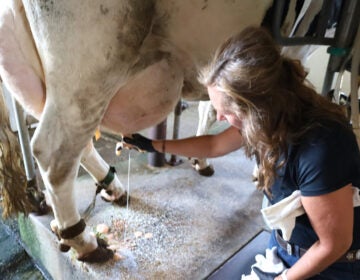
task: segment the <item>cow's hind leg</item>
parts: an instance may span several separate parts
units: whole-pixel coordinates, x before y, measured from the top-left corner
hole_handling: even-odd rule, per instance
[[[88,230],[78,211],[73,190],[79,167],[82,151],[91,138],[93,129],[88,129],[84,132],[83,124],[68,120],[56,115],[57,108],[47,108],[50,110],[45,110],[42,118],[32,140],[32,148],[48,193],[57,225],[61,248],[72,248],[76,251],[78,260],[89,262],[99,262],[106,261],[113,257],[113,252],[107,249],[105,243],[96,239]],[[63,121],[67,123],[67,126],[62,126]]]
[[[81,164],[84,169],[88,172],[97,183],[98,188],[96,192],[101,191],[101,196],[104,200],[113,202],[118,204],[121,206],[125,206],[127,202],[127,194],[124,190],[123,186],[118,177],[116,176],[114,167],[109,166],[96,150],[94,147],[92,140],[84,150],[81,160]]]
[[[209,101],[200,101],[198,106],[199,120],[196,136],[207,134],[211,126],[215,123],[216,119],[216,114],[215,110]],[[199,158],[197,159],[192,159],[192,166],[200,175],[205,176],[212,176],[214,173],[214,169],[212,165],[211,165],[206,158]]]

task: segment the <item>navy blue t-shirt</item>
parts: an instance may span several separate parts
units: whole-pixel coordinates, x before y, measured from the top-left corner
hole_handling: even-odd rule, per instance
[[[314,196],[329,193],[347,185],[351,183],[355,187],[360,188],[360,154],[355,135],[351,130],[344,127],[337,123],[329,122],[325,125],[313,129],[306,134],[299,145],[290,145],[288,148],[288,162],[278,171],[278,175],[271,189],[272,197],[268,197],[271,203],[273,204],[292,194],[293,191],[300,190],[302,196]],[[303,248],[309,248],[318,238],[312,227],[306,214],[296,218],[296,223],[291,237],[290,242],[298,245]],[[353,243],[350,249],[360,249],[360,206],[354,209],[354,224]]]

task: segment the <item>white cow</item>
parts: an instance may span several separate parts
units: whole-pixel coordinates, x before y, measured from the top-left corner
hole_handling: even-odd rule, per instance
[[[73,188],[79,166],[83,164],[97,181],[102,179],[108,168],[103,168],[97,173],[98,166],[105,166],[89,142],[98,126],[113,133],[130,134],[159,123],[171,112],[180,98],[198,100],[207,95],[196,79],[197,69],[207,61],[218,45],[231,35],[250,25],[259,25],[271,1],[267,0],[225,1],[195,0],[99,0],[89,1],[65,0],[8,0],[2,2],[0,9],[0,75],[5,85],[28,112],[39,119],[39,124],[32,139],[31,146],[52,204],[57,226],[57,230],[63,249],[74,248],[80,261],[99,262],[108,260],[114,254],[106,248],[106,244],[88,233],[77,209]],[[113,187],[118,198],[124,195],[120,182],[115,182]],[[3,147],[0,154],[5,161],[10,158],[8,150]],[[1,132],[7,127],[1,122]]]

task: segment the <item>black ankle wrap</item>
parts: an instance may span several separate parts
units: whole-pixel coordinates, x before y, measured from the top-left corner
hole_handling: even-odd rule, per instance
[[[114,180],[116,171],[115,168],[116,167],[110,166],[107,174],[104,179],[97,183],[96,184],[97,188],[96,190],[96,194],[97,194],[103,189],[105,189],[106,191],[107,188],[111,183]]]
[[[86,225],[84,220],[82,218],[79,222],[72,226],[62,230],[59,230],[59,234],[61,238],[66,239],[71,239],[77,236],[82,233],[85,229]]]

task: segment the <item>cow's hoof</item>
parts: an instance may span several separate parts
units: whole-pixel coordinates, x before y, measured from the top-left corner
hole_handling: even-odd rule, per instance
[[[112,191],[108,190],[102,190],[100,194],[101,195],[101,199],[106,202],[110,202],[108,203],[115,201],[113,200],[112,200],[106,197],[107,196],[112,196]]]
[[[30,204],[31,202],[32,208],[31,212],[36,215],[39,216],[49,213],[50,209],[51,209],[46,203],[46,201],[44,193],[38,188],[36,178],[27,182],[27,187],[26,191]]]
[[[114,200],[110,200],[103,196],[101,196],[102,200],[103,200],[107,202],[112,202],[118,205],[123,207],[128,205],[127,204],[129,201],[130,203],[130,196],[128,201],[128,196],[127,192],[124,192],[124,194],[122,194],[119,198]],[[110,195],[112,194],[107,193]]]
[[[40,202],[39,208],[38,211],[39,215],[43,215],[47,214],[51,211],[51,207],[47,205],[45,198],[44,200]]]
[[[130,202],[130,196],[128,199],[128,195],[126,191],[124,194],[119,197],[119,198],[114,201],[114,202],[120,206],[125,207],[123,206],[127,206],[127,203]]]
[[[105,262],[113,258],[115,253],[111,250],[107,249],[108,244],[103,240],[99,238],[97,238],[98,247],[93,251],[83,256],[78,258],[79,261],[90,263],[100,263]]]
[[[192,167],[202,176],[209,177],[213,175],[215,171],[214,170],[213,166],[211,164],[204,168],[200,169],[199,165],[199,161],[196,159],[192,159],[191,162]]]
[[[35,207],[35,204],[31,213],[35,215],[36,216],[42,216],[48,214],[50,211],[51,213],[51,207],[48,206],[45,200],[45,199],[41,201]]]
[[[69,251],[71,247],[65,244],[61,243],[59,245],[59,250],[64,253]]]
[[[199,169],[198,172],[200,175],[208,177],[212,176],[214,173],[215,172],[213,167],[214,166],[211,165],[207,166],[207,167],[203,169]]]

